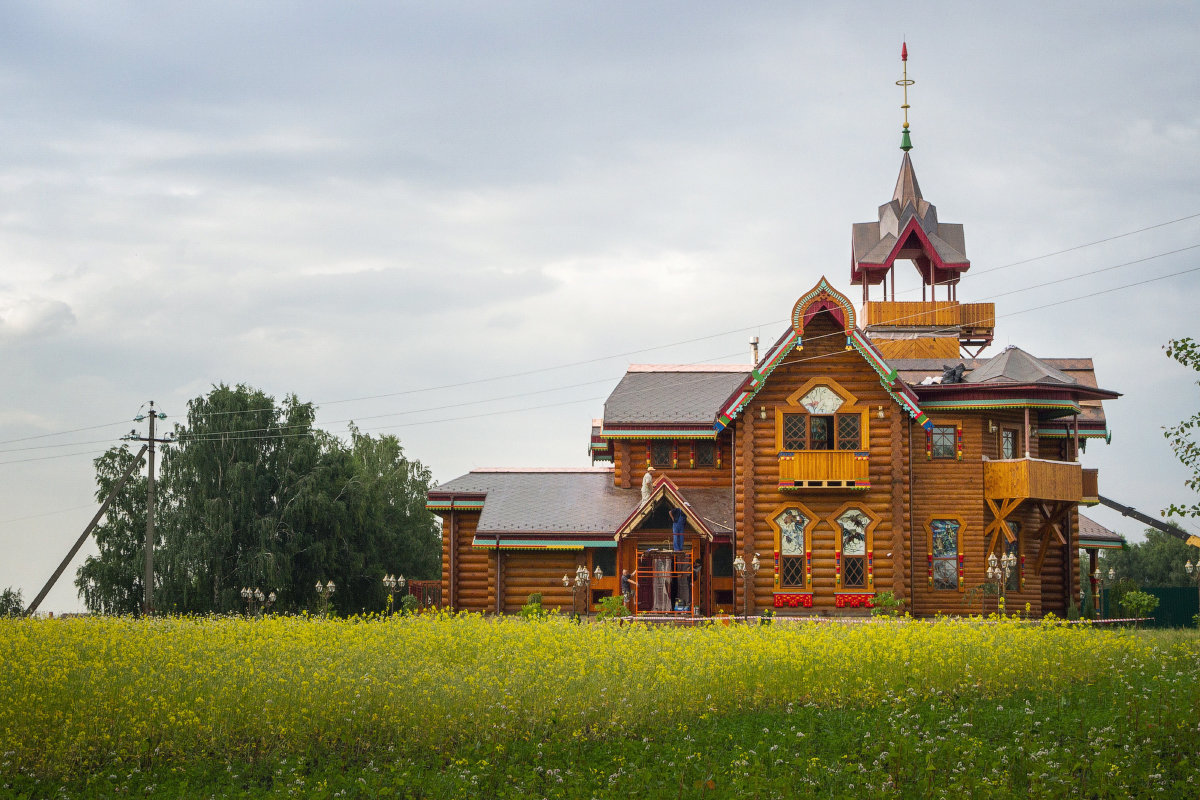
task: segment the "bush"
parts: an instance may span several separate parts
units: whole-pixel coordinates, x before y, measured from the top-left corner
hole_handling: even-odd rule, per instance
[[[526,602],[519,612],[520,616],[525,619],[540,619],[545,616],[545,610],[543,609],[542,602],[543,595],[539,591],[528,595]]]
[[[400,602],[400,609],[402,614],[407,615],[416,613],[419,609],[419,602],[417,596],[408,593],[407,595],[403,596]]]
[[[1130,591],[1123,594],[1121,601],[1121,607],[1129,616],[1139,618],[1151,616],[1159,604],[1159,599],[1153,595],[1140,591]]]
[[[627,617],[631,615],[624,602],[623,596],[617,595],[600,598],[599,609],[596,615],[597,620],[601,620]]]
[[[895,617],[900,615],[905,601],[901,598],[896,598],[892,591],[884,591],[876,595],[872,612],[873,616],[890,617]]]

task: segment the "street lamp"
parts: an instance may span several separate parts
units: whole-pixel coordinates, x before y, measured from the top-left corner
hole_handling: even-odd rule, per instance
[[[270,607],[276,601],[276,595],[273,591],[266,595],[258,588],[243,587],[240,592],[240,595],[247,604],[247,612],[249,616],[254,616]]]
[[[1015,554],[1009,553],[999,559],[994,552],[988,556],[988,567],[985,576],[996,583],[997,605],[998,611],[1003,611],[1004,601],[1008,578],[1014,573],[1018,560]]]
[[[335,583],[331,580],[324,585],[318,580],[315,585],[315,589],[321,600],[322,610],[322,616],[327,613],[330,600],[336,589]]]
[[[391,615],[393,600],[393,594],[395,590],[404,591],[407,581],[403,575],[395,576],[388,574],[381,580],[388,591],[388,604],[387,613]]]
[[[760,569],[761,566],[758,553],[755,553],[751,562],[748,565],[740,553],[736,556],[733,563],[734,569],[741,578],[743,583],[744,616],[748,617],[749,611],[749,591],[748,587]]]
[[[578,565],[573,580],[566,574],[562,579],[564,587],[569,588],[572,593],[572,613],[576,615],[577,599],[578,594],[582,589],[585,599],[585,611],[590,617],[590,584],[593,578],[584,565]],[[603,578],[603,573],[597,565],[596,572],[596,580]]]
[[[1198,602],[1200,602],[1200,562],[1194,565],[1189,558],[1185,564],[1185,569],[1190,576],[1194,576],[1197,580]],[[1200,625],[1200,613],[1198,613],[1196,619],[1198,627]]]

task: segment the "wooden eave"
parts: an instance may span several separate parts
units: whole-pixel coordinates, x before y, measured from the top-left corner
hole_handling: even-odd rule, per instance
[[[681,509],[688,520],[699,534],[711,543],[715,533],[709,528],[681,494],[678,488],[668,476],[662,475],[654,482],[653,487],[647,499],[639,504],[629,516],[617,529],[613,537],[614,542],[630,534],[652,513],[657,502],[664,498],[669,498],[677,508]]]
[[[932,268],[943,273],[954,273],[954,277],[948,281],[939,280],[938,283],[956,283],[964,272],[970,268],[970,262],[947,262],[943,260],[921,225],[918,219],[914,216],[906,223],[885,259],[878,263],[861,261],[855,262],[852,267],[851,285],[860,285],[865,281],[871,285],[876,285],[883,281],[887,272],[907,249],[906,245],[910,236],[915,234],[922,245],[922,255],[930,260]]]

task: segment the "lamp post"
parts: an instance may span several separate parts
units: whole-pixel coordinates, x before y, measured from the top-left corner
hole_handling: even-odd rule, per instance
[[[585,614],[590,617],[590,585],[593,578],[584,565],[578,565],[573,580],[568,575],[564,575],[562,579],[564,587],[569,588],[572,593],[572,611],[573,615],[577,614],[577,597],[580,591],[584,591],[585,603]],[[595,570],[595,580],[603,579],[603,573],[598,565]]]
[[[1200,603],[1200,562],[1194,565],[1189,558],[1185,564],[1185,569],[1189,575],[1195,577],[1197,581],[1198,603]],[[1198,627],[1200,625],[1200,613],[1198,613],[1196,619]]]
[[[269,608],[276,601],[276,595],[273,591],[265,595],[260,588],[243,587],[240,592],[240,595],[247,604],[247,612],[249,616],[255,616]]]
[[[398,576],[388,574],[381,580],[388,591],[387,612],[389,616],[392,612],[394,591],[398,590],[402,593],[404,591],[407,581],[402,574]]]
[[[988,579],[996,582],[997,608],[999,612],[1003,611],[1008,578],[1014,573],[1017,563],[1017,558],[1014,553],[1009,553],[1002,557],[998,558],[995,553],[989,555],[986,575]]]
[[[336,589],[335,583],[331,580],[324,585],[318,580],[316,583],[315,589],[321,601],[321,612],[323,616],[327,614],[330,600]]]
[[[744,612],[744,616],[748,618],[749,610],[749,584],[753,581],[761,566],[758,553],[755,553],[751,562],[747,564],[741,554],[736,556],[733,563],[734,569],[742,580],[743,586]]]

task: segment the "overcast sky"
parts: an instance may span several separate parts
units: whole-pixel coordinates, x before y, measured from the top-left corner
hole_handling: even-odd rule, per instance
[[[131,428],[140,406],[151,399],[174,420],[216,382],[241,383],[318,402],[324,428],[392,433],[443,482],[477,466],[586,466],[589,423],[629,363],[747,361],[750,336],[772,341],[785,327],[793,302],[823,275],[849,295],[850,224],[872,219],[891,195],[900,161],[900,43],[908,38],[913,159],[924,194],[946,222],[964,223],[971,266],[958,299],[997,302],[996,352],[1009,343],[1047,357],[1092,356],[1100,384],[1125,394],[1106,406],[1114,441],[1089,445],[1084,464],[1100,468],[1101,491],[1151,514],[1190,497],[1160,428],[1197,410],[1196,376],[1165,358],[1169,338],[1196,335],[1200,274],[1200,246],[1200,216],[1007,269],[996,268],[1200,213],[1200,5],[1193,3],[822,4],[689,2],[5,3],[0,8],[0,584],[20,587],[30,601],[95,511],[93,458]],[[89,544],[42,608],[80,609],[71,580]],[[1143,526],[1098,508],[1095,519],[1135,539]],[[901,271],[899,289],[916,286],[915,271]]]

